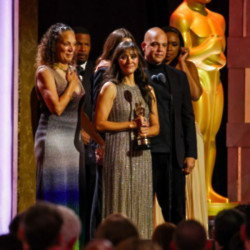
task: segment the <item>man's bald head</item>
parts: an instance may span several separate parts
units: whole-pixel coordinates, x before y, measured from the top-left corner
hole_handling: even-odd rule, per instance
[[[152,28],[151,28],[145,33],[144,38],[144,42],[152,39],[152,37],[154,37],[158,35],[162,35],[161,34],[166,36],[165,32],[160,28],[158,27],[154,27]]]
[[[167,37],[164,31],[157,27],[155,27],[150,29],[145,33],[144,40],[142,44],[142,49],[144,52],[145,58],[149,63],[158,65],[159,64],[160,64],[165,60],[167,47]]]

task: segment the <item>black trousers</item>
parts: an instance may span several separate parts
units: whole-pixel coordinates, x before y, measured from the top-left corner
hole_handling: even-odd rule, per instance
[[[94,151],[91,147],[91,145],[87,145],[89,146],[85,146],[85,155],[81,157],[83,158],[84,156],[84,167],[80,169],[80,175],[79,179],[80,187],[80,202],[79,200],[80,206],[80,217],[82,221],[82,231],[80,239],[81,246],[87,244],[91,238],[91,217],[92,207],[94,195],[95,190],[96,180],[97,165],[95,161],[95,156]]]
[[[90,222],[90,239],[94,238],[94,235],[97,228],[101,222],[102,220],[102,170],[103,166],[101,165],[97,165],[96,177],[95,190],[93,198],[92,208]]]
[[[177,224],[182,220],[185,219],[185,176],[182,170],[177,163],[176,157],[171,157],[169,153],[152,153],[153,179],[153,189],[154,195],[156,192],[157,199],[162,211],[163,216],[165,221],[170,222]]]

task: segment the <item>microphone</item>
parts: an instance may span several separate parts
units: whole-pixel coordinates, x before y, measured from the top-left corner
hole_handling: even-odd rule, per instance
[[[132,103],[132,95],[130,91],[129,90],[125,90],[127,91],[124,91],[124,96],[126,101],[130,103]]]
[[[127,91],[124,91],[124,97],[126,101],[130,104],[130,113],[129,118],[131,122],[132,118],[132,94],[129,90],[125,90]]]
[[[166,83],[167,82],[166,77],[163,73],[159,73],[158,76],[158,81],[162,83]]]
[[[132,94],[129,90],[125,90],[124,93],[124,97],[127,102],[128,102],[130,106],[129,121],[132,121],[132,109],[133,111],[132,102]],[[130,147],[128,154],[129,152],[130,157],[128,158],[130,158],[130,162],[132,165],[132,149],[133,145],[134,135],[130,129],[129,131],[129,146],[130,144],[129,149]]]
[[[151,76],[151,80],[155,82],[164,83],[165,84],[167,82],[166,77],[163,73],[158,73],[160,74],[154,75]]]
[[[152,74],[151,79],[153,82],[158,82],[158,80],[157,75],[153,75]]]
[[[156,74],[158,75],[152,75],[151,78],[152,81],[157,83],[162,84],[165,86],[167,85],[164,85],[168,82],[167,81],[165,74],[161,73]],[[173,97],[171,93],[165,92],[167,93],[165,93],[168,100],[170,100],[170,103],[171,105],[173,101]]]

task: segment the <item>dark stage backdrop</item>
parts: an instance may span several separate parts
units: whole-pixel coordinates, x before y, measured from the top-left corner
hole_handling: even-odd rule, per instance
[[[92,49],[91,56],[94,61],[101,53],[103,44],[108,34],[115,29],[123,27],[128,29],[134,36],[138,44],[141,44],[145,32],[149,27],[157,26],[161,27],[169,24],[169,19],[171,14],[183,0],[73,0],[69,1],[63,0],[39,0],[39,15],[38,24],[39,40],[49,26],[57,22],[62,22],[72,26],[85,26],[89,31],[92,38]],[[227,105],[227,70],[225,67],[221,72],[221,77],[225,93],[225,105],[223,119],[221,127],[217,136],[217,156],[213,180],[214,187],[216,191],[223,195],[227,195],[227,162],[226,139]],[[211,10],[221,14],[225,17],[228,27],[228,11],[229,5],[228,0],[214,0],[206,6]],[[228,30],[225,31],[227,36]]]

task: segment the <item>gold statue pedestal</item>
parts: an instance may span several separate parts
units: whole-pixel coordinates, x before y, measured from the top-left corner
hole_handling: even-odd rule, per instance
[[[231,209],[239,205],[241,203],[237,202],[229,202],[229,199],[224,197],[222,197],[226,199],[226,201],[224,202],[212,202],[211,199],[208,198],[207,200],[208,204],[208,216],[210,217],[214,217],[221,211],[225,209]]]
[[[231,209],[235,207],[241,203],[237,202],[231,202],[230,203],[229,198],[224,197],[215,192],[211,186],[208,191],[207,198],[208,212],[208,216],[210,217],[214,217],[221,211],[225,209]]]
[[[227,209],[231,209],[239,205],[241,203],[237,202],[229,202],[229,199],[227,199],[227,202],[211,202],[211,199],[208,199],[208,229],[209,227],[208,232],[209,238],[212,239],[213,237],[213,231],[215,218],[218,213],[223,210]]]
[[[212,0],[184,0],[172,14],[170,20],[170,24],[179,30],[183,36],[185,47],[189,48],[189,55],[188,60],[193,62],[197,68],[200,82],[203,89],[203,92],[199,100],[193,103],[194,112],[196,121],[203,137],[204,147],[204,158],[206,185],[208,212],[209,217],[215,216],[220,210],[236,207],[239,203],[235,202],[229,202],[229,199],[218,194],[212,189],[212,176],[214,168],[216,156],[216,137],[222,120],[224,101],[223,87],[220,78],[220,71],[226,64],[226,58],[224,53],[226,45],[225,30],[225,20],[223,16],[206,8],[206,4]]]

